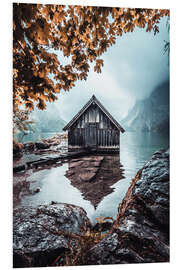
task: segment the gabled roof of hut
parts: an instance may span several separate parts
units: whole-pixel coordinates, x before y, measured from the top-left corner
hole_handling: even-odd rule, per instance
[[[94,94],[91,98],[84,106],[72,119],[63,129],[65,131],[69,129],[90,106],[93,103],[95,103],[100,109],[109,119],[117,128],[119,130],[123,133],[126,131],[123,128],[112,116],[99,101],[95,96]]]

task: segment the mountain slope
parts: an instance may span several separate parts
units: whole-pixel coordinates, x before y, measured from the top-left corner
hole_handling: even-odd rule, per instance
[[[169,127],[169,81],[165,82],[160,85],[156,87],[149,97],[143,100],[141,100],[137,101],[133,108],[131,110],[126,117],[122,120],[121,121],[122,124],[126,130],[137,131],[168,131]]]
[[[35,130],[41,132],[61,132],[63,127],[67,124],[66,123],[60,116],[58,109],[54,106],[51,110],[46,110],[42,111],[38,110],[34,111],[31,116],[31,119],[33,119],[35,123],[33,125]]]

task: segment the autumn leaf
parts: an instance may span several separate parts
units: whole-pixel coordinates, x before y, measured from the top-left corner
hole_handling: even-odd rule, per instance
[[[25,106],[28,111],[30,111],[34,110],[34,106],[32,102],[25,102]]]
[[[101,216],[97,218],[96,217],[96,221],[101,224],[102,223],[104,222],[104,218],[105,217]]]

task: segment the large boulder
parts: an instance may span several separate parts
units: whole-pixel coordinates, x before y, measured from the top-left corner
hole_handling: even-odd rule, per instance
[[[30,207],[22,207],[14,210],[13,231],[13,267],[36,267],[51,266],[58,256],[62,258],[70,246],[69,241],[69,237],[72,235],[78,236],[91,227],[90,222],[86,215],[86,212],[80,207],[68,204],[58,203],[51,202],[53,203],[50,205],[42,205],[36,208]]]
[[[90,250],[87,255],[87,264],[110,264],[133,263],[169,262],[169,151],[159,151],[154,154],[151,159],[137,174],[133,180],[124,199],[119,208],[117,219],[112,229],[104,239],[92,248]]]
[[[51,145],[47,143],[42,141],[43,142],[37,142],[35,143],[36,149],[40,150],[43,149],[48,149],[50,146]]]

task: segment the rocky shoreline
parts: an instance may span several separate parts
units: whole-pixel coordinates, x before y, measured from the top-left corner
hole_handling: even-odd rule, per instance
[[[50,138],[46,139],[41,139],[36,142],[29,142],[19,143],[14,140],[13,143],[13,157],[15,160],[19,158],[25,153],[42,154],[51,152],[52,153],[67,151],[67,134],[65,133],[63,134],[57,134],[54,136]]]
[[[117,218],[108,228],[112,228],[103,235],[101,234],[98,240],[94,237],[97,233],[91,224],[84,210],[77,206],[53,202],[49,205],[42,205],[36,208],[28,207],[19,208],[14,210],[13,256],[13,261],[14,267],[30,267],[41,266],[64,265],[86,265],[109,264],[136,263],[169,262],[169,151],[160,151],[155,153],[152,157],[137,174],[132,181],[124,199],[118,208]],[[98,231],[106,221],[101,221],[95,229]],[[80,251],[74,254],[74,250]],[[70,258],[73,254],[74,259]],[[85,248],[81,249],[84,244]],[[84,243],[88,242],[88,246]]]
[[[87,264],[110,264],[133,263],[142,263],[169,262],[169,151],[160,151],[155,153],[152,157],[138,173],[132,181],[127,193],[119,208],[117,219],[111,231],[106,238],[88,252]]]

